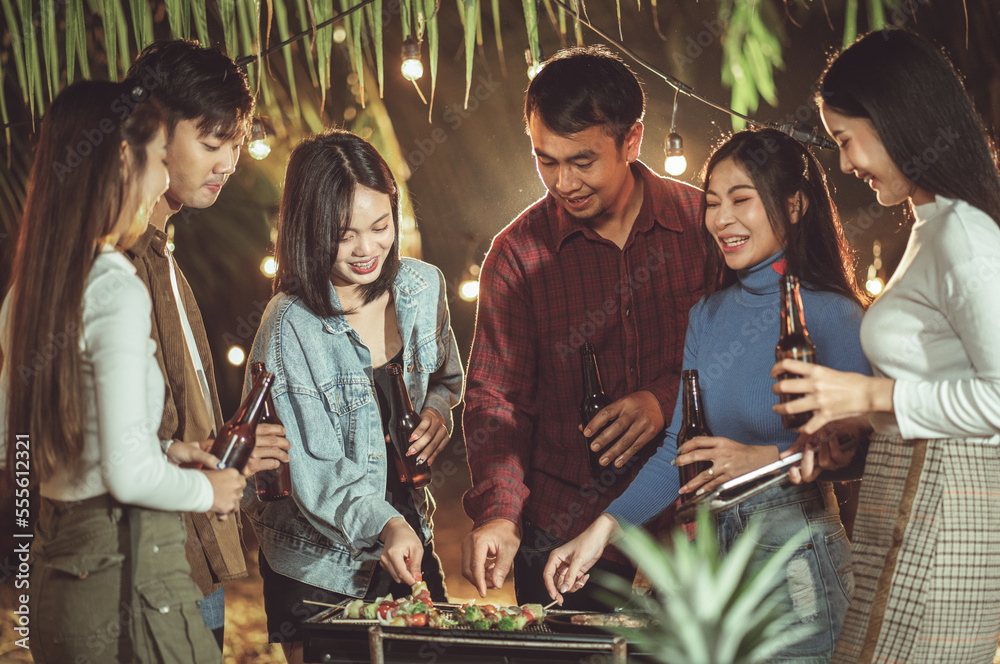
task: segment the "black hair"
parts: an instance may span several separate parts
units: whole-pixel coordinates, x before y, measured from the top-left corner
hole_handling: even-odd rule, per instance
[[[595,126],[604,126],[608,134],[613,138],[620,149],[630,128],[643,118],[645,101],[644,92],[634,72],[615,54],[603,46],[588,46],[561,50],[548,60],[532,80],[526,94],[524,112],[525,123],[529,123],[533,113],[538,113],[546,126],[557,134],[568,136]]]
[[[399,271],[399,197],[397,184],[386,162],[371,144],[348,131],[334,129],[301,141],[289,156],[279,216],[278,236],[275,251],[278,268],[274,282],[274,291],[298,295],[317,316],[330,317],[350,313],[334,307],[330,294],[330,275],[343,232],[351,225],[354,194],[359,185],[389,196],[394,230],[393,245],[377,279],[361,287],[365,304],[372,302],[391,288]]]
[[[178,121],[198,119],[198,130],[204,135],[211,135],[224,140],[238,140],[249,132],[255,105],[255,101],[248,84],[245,72],[230,58],[218,49],[202,47],[197,41],[189,40],[155,41],[145,48],[128,70],[125,81],[132,87],[140,86],[162,105],[166,113],[168,138],[172,138]]]
[[[712,172],[723,160],[732,159],[747,174],[758,194],[775,235],[785,241],[786,273],[799,277],[805,287],[842,294],[865,307],[869,298],[858,286],[854,273],[854,254],[845,237],[838,213],[829,192],[824,171],[815,157],[802,143],[773,128],[738,132],[718,146],[703,168],[703,211]],[[702,231],[707,250],[705,277],[710,290],[727,286],[736,281],[736,272],[726,266],[721,250],[705,226],[703,217]],[[797,223],[793,224],[788,212],[788,200],[801,194],[806,207]]]
[[[987,135],[958,74],[944,53],[932,43],[905,30],[893,29],[868,34],[831,60],[822,77],[816,100],[821,107],[827,106],[845,116],[870,120],[893,162],[909,180],[928,192],[964,201],[982,210],[1000,224],[1000,177],[995,146]]]

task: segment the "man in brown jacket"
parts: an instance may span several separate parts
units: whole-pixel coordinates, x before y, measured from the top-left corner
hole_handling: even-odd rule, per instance
[[[135,266],[139,277],[148,285],[153,305],[152,339],[157,343],[156,357],[166,381],[166,396],[159,433],[161,439],[175,441],[167,451],[169,457],[174,445],[199,445],[205,449],[224,422],[217,394],[211,353],[201,314],[190,287],[167,246],[165,229],[168,218],[185,206],[198,209],[212,206],[235,167],[252,118],[255,103],[242,70],[228,57],[216,49],[206,49],[191,41],[156,42],[145,49],[129,70],[126,80],[148,93],[165,108],[167,120],[167,157],[170,186],[153,209],[147,230],[126,254]],[[223,584],[247,575],[242,547],[239,515],[221,522],[210,514],[187,514],[187,554],[193,577],[206,597],[199,605],[206,623],[222,648],[225,604]],[[279,461],[288,461],[289,444],[281,426],[263,424],[257,430],[257,445],[248,469],[250,473],[277,467]]]

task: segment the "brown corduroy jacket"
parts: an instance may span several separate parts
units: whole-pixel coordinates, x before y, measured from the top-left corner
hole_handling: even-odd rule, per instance
[[[171,284],[165,233],[151,224],[126,255],[136,268],[138,277],[147,285],[152,301],[152,338],[156,343],[156,359],[165,378],[165,397],[162,420],[158,431],[160,439],[199,443],[211,436],[211,423],[188,352]],[[220,523],[211,513],[189,513],[184,516],[188,533],[186,551],[193,578],[206,597],[227,582],[248,575],[241,544],[240,517],[239,513]],[[177,267],[177,285],[208,381],[215,421],[219,427],[223,422],[214,376],[214,367],[202,317],[189,283]]]

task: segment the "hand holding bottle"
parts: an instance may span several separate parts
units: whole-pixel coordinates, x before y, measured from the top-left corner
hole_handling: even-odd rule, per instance
[[[410,436],[410,446],[406,452],[406,456],[417,456],[417,463],[426,462],[429,466],[450,441],[450,438],[445,421],[437,410],[427,406],[420,412],[420,423]]]
[[[746,445],[724,437],[706,436],[698,436],[685,442],[678,451],[678,455],[673,464],[681,468],[700,463],[709,463],[709,467],[700,471],[678,490],[681,495],[701,495],[728,481],[778,460],[778,447],[773,445],[769,446]]]
[[[228,468],[224,470],[203,470],[212,485],[213,493],[213,504],[210,511],[216,514],[220,521],[227,519],[229,514],[234,512],[238,507],[243,494],[243,490],[246,484],[246,478],[234,468]],[[213,458],[216,464],[218,459]]]
[[[636,453],[652,440],[659,439],[657,435],[662,433],[664,426],[664,418],[661,407],[656,397],[649,391],[638,391],[615,401],[601,410],[597,414],[584,428],[583,434],[588,437],[596,435],[590,447],[605,451],[601,457],[602,466],[614,463],[615,467],[621,467]]]
[[[246,467],[250,475],[255,475],[261,471],[278,469],[282,463],[288,463],[291,444],[285,437],[285,428],[280,425],[261,422],[256,428],[256,443]]]

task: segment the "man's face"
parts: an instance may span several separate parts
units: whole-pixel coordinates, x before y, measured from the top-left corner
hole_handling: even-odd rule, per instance
[[[603,126],[594,126],[570,136],[563,136],[553,131],[534,113],[529,122],[529,132],[539,175],[548,190],[570,215],[583,222],[588,222],[623,211],[628,201],[629,189],[627,185],[631,176],[630,163],[638,158],[643,125],[637,122],[629,131],[621,148],[616,147],[614,138],[607,134]]]
[[[211,134],[205,135],[198,130],[198,119],[180,120],[167,147],[167,157],[170,180],[170,185],[165,197],[173,211],[183,206],[201,209],[214,204],[223,186],[234,171],[239,158],[243,137],[231,140],[223,140]]]

